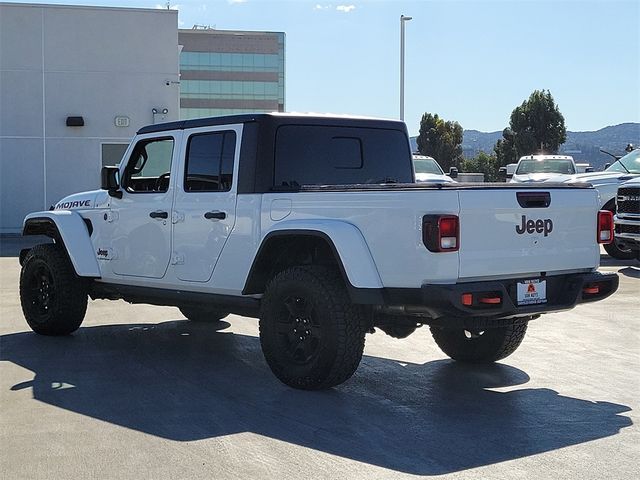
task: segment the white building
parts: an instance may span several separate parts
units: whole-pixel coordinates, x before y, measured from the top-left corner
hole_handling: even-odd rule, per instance
[[[25,213],[46,209],[62,197],[73,192],[99,188],[101,165],[116,164],[130,139],[142,125],[179,119],[179,65],[177,12],[172,10],[89,7],[0,3],[0,233],[19,233]]]

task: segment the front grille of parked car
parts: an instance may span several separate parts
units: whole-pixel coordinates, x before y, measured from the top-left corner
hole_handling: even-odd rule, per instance
[[[621,233],[636,234],[640,235],[640,225],[617,224],[616,224],[615,227],[615,233],[619,234]]]
[[[618,190],[617,201],[617,213],[631,213],[640,214],[640,187],[625,187]]]

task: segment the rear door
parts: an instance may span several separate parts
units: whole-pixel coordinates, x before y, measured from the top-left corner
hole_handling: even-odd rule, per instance
[[[599,248],[596,237],[598,201],[596,190],[580,188],[515,189],[479,188],[459,191],[460,211],[460,278],[476,278],[511,275],[538,275],[542,272],[554,272],[596,267],[599,263]]]
[[[177,181],[175,202],[172,217],[174,225],[174,251],[172,260],[178,280],[206,283],[211,277],[216,263],[235,224],[236,218],[237,167],[242,131],[242,125],[229,126],[211,127],[186,131],[183,142],[183,161]]]

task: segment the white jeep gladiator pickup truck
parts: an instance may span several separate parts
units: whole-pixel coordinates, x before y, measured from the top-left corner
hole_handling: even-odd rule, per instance
[[[231,313],[259,318],[260,341],[267,363],[279,380],[295,388],[318,389],[336,386],[351,377],[362,357],[366,333],[379,329],[399,339],[428,324],[437,344],[452,359],[469,362],[493,362],[509,355],[521,344],[529,321],[544,313],[570,309],[579,303],[604,299],[618,288],[618,275],[598,273],[599,244],[613,238],[612,213],[598,211],[597,193],[590,185],[416,184],[406,124],[396,121],[343,117],[261,114],[187,120],[144,127],[136,135],[118,167],[103,167],[101,190],[71,195],[47,211],[29,214],[24,221],[24,235],[45,234],[55,242],[21,251],[20,296],[25,319],[35,332],[46,335],[67,335],[80,327],[89,297],[178,307],[191,320],[218,320]]]

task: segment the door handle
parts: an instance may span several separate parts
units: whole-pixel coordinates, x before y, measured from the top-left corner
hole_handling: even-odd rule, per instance
[[[225,212],[215,211],[205,212],[204,217],[207,219],[222,220],[226,219],[226,214]]]
[[[168,217],[168,212],[164,211],[154,211],[149,214],[150,217],[156,219],[167,219]]]

